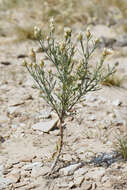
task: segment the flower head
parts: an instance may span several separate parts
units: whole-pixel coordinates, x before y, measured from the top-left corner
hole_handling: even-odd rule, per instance
[[[27,63],[25,59],[22,64],[25,68],[26,67],[28,63]]]
[[[55,31],[54,20],[54,18],[53,17],[51,18],[50,19],[49,23],[50,21],[50,25],[49,25],[52,33],[53,32]]]
[[[67,27],[68,28],[64,28],[65,33],[69,36],[71,36],[72,30],[71,28]]]
[[[40,62],[39,66],[42,68],[44,67],[44,63],[43,58]]]
[[[65,49],[66,45],[63,41],[59,44],[61,45],[59,46],[61,51],[63,52]]]
[[[87,28],[86,32],[86,36],[88,40],[91,36],[92,35],[89,28]]]
[[[80,32],[77,37],[77,40],[82,41],[83,37],[82,33]]]
[[[96,38],[94,41],[94,42],[96,46],[99,42],[100,41],[99,38]]]
[[[41,37],[41,31],[39,27],[35,26],[34,29],[34,36],[37,40],[38,39]]]
[[[34,50],[33,49],[32,47],[30,53],[30,58],[32,62],[36,62],[36,55]]]
[[[112,54],[114,52],[110,49],[104,48],[102,55],[104,57],[105,57]]]

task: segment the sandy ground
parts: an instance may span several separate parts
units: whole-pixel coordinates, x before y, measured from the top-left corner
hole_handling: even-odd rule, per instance
[[[33,82],[29,74],[21,64],[24,59],[18,57],[22,55],[26,56],[30,47],[38,48],[37,44],[30,40],[23,42],[10,42],[16,36],[12,35],[12,37],[0,36],[0,40],[1,44],[0,49],[0,134],[1,138],[0,151],[0,189],[28,190],[31,189],[41,190],[45,189],[55,190],[59,189],[64,190],[73,189],[90,190],[127,190],[127,164],[125,161],[121,160],[114,163],[108,167],[104,166],[88,165],[81,166],[70,174],[63,173],[59,170],[51,177],[46,177],[46,173],[49,171],[52,161],[52,155],[55,151],[59,135],[59,131],[57,127],[48,133],[44,133],[38,130],[33,130],[32,126],[37,123],[45,120],[49,121],[54,118],[43,119],[43,114],[50,114],[50,109],[39,95],[39,92],[33,88]],[[121,83],[121,87],[112,87],[102,86],[101,90],[86,95],[86,101],[76,106],[76,115],[73,117],[68,117],[65,121],[66,124],[64,130],[64,147],[57,168],[59,169],[67,167],[69,165],[91,160],[91,158],[99,153],[109,153],[115,150],[114,147],[117,137],[126,133],[127,131],[127,90],[126,79]],[[106,61],[112,65],[117,62],[119,62],[118,71],[118,75],[125,78],[127,70],[127,47],[121,47],[115,46],[113,55]],[[104,36],[108,39],[114,38],[119,39],[119,35],[108,27],[103,25],[98,25],[93,27],[92,31],[96,36],[100,37]],[[34,164],[29,168],[25,169],[29,164]],[[97,55],[99,55],[101,50],[100,48]],[[92,61],[96,61],[94,57]],[[5,139],[2,142],[2,137]],[[38,164],[35,167],[34,163]]]

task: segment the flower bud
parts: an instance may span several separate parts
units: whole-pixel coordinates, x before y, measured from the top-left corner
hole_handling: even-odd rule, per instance
[[[47,72],[51,75],[52,74],[52,70],[51,69]]]
[[[36,62],[36,55],[34,49],[33,51],[33,47],[30,52],[30,58],[32,62]]]
[[[44,67],[44,63],[43,58],[40,62],[39,66],[42,67]]]
[[[37,64],[35,63],[33,63],[33,67],[36,68],[37,66]]]
[[[25,59],[22,64],[25,68],[26,67],[28,63],[27,63]]]
[[[91,36],[91,33],[89,28],[87,28],[86,32],[86,36],[88,40]]]
[[[67,36],[70,37],[72,32],[72,29],[70,28],[65,28],[64,30]]]
[[[66,44],[63,42],[61,42],[59,48],[60,46],[60,50],[63,52],[65,50]]]
[[[83,37],[82,33],[79,33],[77,37],[77,40],[82,41]]]
[[[119,64],[119,62],[116,62],[115,64],[116,68]]]
[[[34,36],[37,40],[38,39],[41,37],[41,31],[39,27],[35,26],[34,29]]]
[[[82,66],[82,61],[81,60],[79,61],[78,70],[80,70]]]
[[[64,34],[64,38],[67,40],[68,39],[68,35],[66,31]]]
[[[49,21],[51,23],[49,24],[54,24],[54,18],[52,16]]]
[[[95,42],[95,46],[96,45],[99,43],[99,38],[96,38],[94,42]]]
[[[49,41],[50,39],[49,35],[48,37],[47,35],[46,40]]]
[[[28,66],[31,67],[34,65],[31,63],[29,63]]]
[[[52,33],[53,32],[55,31],[54,21],[54,18],[52,17],[50,20],[50,25],[49,25]]]
[[[104,48],[102,55],[104,58],[107,56],[112,54],[114,52],[110,49],[108,49]]]
[[[51,32],[54,32],[55,31],[55,27],[53,26],[51,26]]]

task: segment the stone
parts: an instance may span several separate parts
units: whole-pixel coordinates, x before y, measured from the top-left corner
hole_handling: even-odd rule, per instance
[[[43,175],[44,171],[43,172],[43,168],[36,166],[38,167],[33,167],[31,172],[31,176],[35,178],[36,178]]]
[[[60,172],[59,170],[60,174],[67,176],[67,175],[71,175],[78,169],[82,166],[82,163],[76,163],[78,164],[74,164],[61,169],[60,168]]]
[[[5,166],[6,169],[11,169],[13,167],[12,163],[7,163]]]
[[[120,118],[115,118],[113,121],[113,122],[116,126],[120,126],[121,125],[126,126],[126,120],[124,120]]]
[[[91,183],[85,182],[83,185],[83,190],[91,190],[92,188],[92,184]]]
[[[46,108],[46,109],[41,110],[39,113],[38,118],[41,119],[47,119],[51,117],[51,109]]]
[[[40,177],[40,175],[43,176],[49,173],[50,172],[50,168],[46,166],[42,166],[44,167],[40,168],[39,175]],[[37,166],[37,170],[34,168],[32,169],[31,176],[33,171],[34,173],[35,174],[38,169],[38,168]],[[38,175],[38,174],[37,173],[37,175]]]
[[[102,183],[104,183],[108,181],[109,179],[109,177],[107,176],[103,176],[101,180]]]
[[[28,79],[27,77],[25,84],[24,82],[24,86],[31,87],[35,86],[35,85],[34,81],[33,81],[31,76],[30,75]]]
[[[111,183],[110,180],[107,180],[103,185],[104,187],[109,188],[113,185]]]
[[[95,184],[94,182],[92,185],[92,190],[95,190],[97,186],[96,182]]]
[[[10,164],[15,165],[19,164],[21,162],[19,160],[15,158],[15,160],[14,158]]]
[[[107,141],[106,144],[108,146],[112,146],[113,144],[113,142],[111,141]]]
[[[51,134],[55,136],[59,136],[60,132],[58,129],[54,129],[53,131],[50,131],[50,135]]]
[[[30,177],[31,175],[30,176],[30,171],[21,170],[21,176],[24,177]]]
[[[4,173],[4,165],[0,165],[0,177],[2,177]]]
[[[8,107],[7,113],[11,115],[14,114],[17,110],[18,109],[17,106],[12,106]]]
[[[127,114],[126,109],[122,108],[124,109],[120,110],[114,109],[114,114],[116,115],[116,119],[115,117],[113,122],[115,123],[115,125],[120,126],[118,125],[122,125],[126,126],[127,122],[126,121],[126,116]]]
[[[62,155],[62,160],[65,162],[71,162],[72,160],[72,155],[70,154],[66,154],[68,153]]]
[[[76,177],[74,180],[74,184],[76,187],[80,187],[83,182],[85,177],[83,176],[79,176],[81,177]]]
[[[6,122],[10,120],[9,119],[6,115],[0,115],[0,124],[8,123]]]
[[[101,36],[103,37],[100,38],[99,47],[103,48],[101,47],[105,48],[104,47],[112,48],[115,43],[116,43],[116,39],[114,38],[109,38]]]
[[[32,162],[32,161],[36,156],[35,155],[27,156],[24,155],[20,160],[22,162]]]
[[[71,182],[68,182],[70,183],[65,186],[68,187],[70,188],[68,189],[72,189],[74,187],[75,189],[75,184],[72,180]]]
[[[29,184],[26,182],[18,182],[20,183],[13,184],[14,188],[18,188],[23,187]]]
[[[1,61],[0,64],[7,66],[12,64],[11,63],[7,61]]]
[[[112,104],[112,105],[117,106],[119,106],[123,103],[118,99],[117,99],[113,101]]]
[[[13,183],[13,181],[12,180],[7,178],[1,177],[0,178],[0,190],[4,190],[2,189],[9,187],[7,186]]]
[[[96,38],[101,38],[102,36],[106,38],[111,37],[109,38],[114,38],[115,40],[116,36],[116,35],[114,31],[112,30],[111,29],[109,26],[101,24],[99,24],[95,25],[92,29],[93,30],[91,30],[95,37],[96,35]]]
[[[92,103],[97,101],[98,100],[97,97],[92,94],[92,95],[89,93],[88,93],[85,98],[86,98],[87,103],[88,102],[92,102]]]
[[[15,168],[19,168],[19,169],[23,167],[25,164],[25,162],[19,162],[18,164],[14,165]]]
[[[43,165],[43,163],[41,162],[36,162],[28,164],[23,167],[24,170],[28,171],[33,169],[33,167],[42,167]]]
[[[74,177],[78,177],[84,175],[88,172],[88,169],[84,168],[80,168],[74,172]]]
[[[122,47],[127,46],[127,35],[121,35],[123,36],[119,36],[119,38],[117,40],[115,45],[118,46]]]
[[[27,190],[29,190],[34,189],[38,187],[38,184],[31,183],[31,185],[30,183],[27,187]]]
[[[39,130],[43,132],[47,132],[47,133],[55,127],[58,121],[58,119],[54,119],[49,121],[44,121],[34,124],[32,127],[33,130]]]
[[[6,176],[14,182],[12,183],[17,183],[20,179],[21,178],[20,173],[20,171],[15,169],[11,171],[11,172]]]
[[[60,183],[59,183],[56,185],[60,188],[69,188],[67,187],[72,188],[74,184],[73,182],[68,183],[64,182]]]
[[[93,121],[97,120],[96,119],[96,116],[94,115],[92,115],[88,117],[88,120]]]
[[[95,169],[94,167],[94,170],[89,171],[85,176],[86,181],[87,180],[91,180],[92,179],[96,181],[100,181],[103,176],[104,176],[105,172],[105,168],[100,167]]]

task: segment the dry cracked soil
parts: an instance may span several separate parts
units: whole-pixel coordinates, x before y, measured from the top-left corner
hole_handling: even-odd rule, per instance
[[[65,121],[64,134],[64,144],[61,156],[57,166],[56,171],[51,177],[47,176],[52,162],[52,156],[56,149],[56,145],[59,135],[59,130],[56,125],[52,128],[57,119],[55,115],[52,111],[40,96],[39,91],[33,88],[34,83],[29,74],[23,66],[22,68],[22,62],[31,47],[38,48],[38,44],[30,40],[19,42],[11,42],[11,38],[15,36],[9,37],[2,35],[0,38],[1,45],[0,46],[0,143],[0,190],[28,190],[32,189],[41,190],[45,189],[46,190],[66,190],[70,189],[81,190],[127,190],[127,163],[122,159],[118,160],[107,167],[106,165],[87,164],[83,162],[89,161],[95,156],[101,153],[110,153],[116,150],[114,147],[115,140],[121,135],[126,134],[127,130],[127,87],[126,83],[127,61],[127,48],[125,43],[122,47],[120,39],[117,43],[113,45],[114,53],[106,62],[112,65],[118,61],[119,63],[117,75],[124,78],[119,87],[113,86],[102,86],[101,90],[87,94],[84,102],[75,106],[76,114],[67,118]],[[112,38],[119,39],[119,35],[110,29],[112,28],[102,25],[97,25],[92,28],[92,33],[98,37],[105,37],[107,41],[106,45],[110,44]],[[95,62],[101,51],[101,47],[97,53],[97,54],[91,61]],[[42,56],[40,52],[38,56]],[[103,41],[102,46],[105,45]]]

